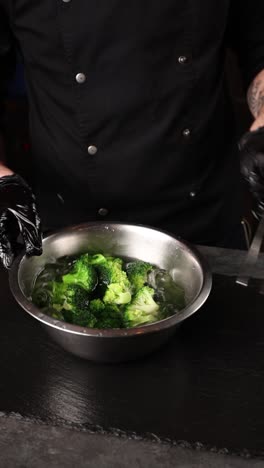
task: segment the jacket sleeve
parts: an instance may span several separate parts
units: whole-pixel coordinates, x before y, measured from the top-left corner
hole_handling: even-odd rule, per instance
[[[228,30],[228,35],[229,43],[237,55],[241,69],[246,90],[255,77],[264,67],[264,0],[230,0],[231,2]]]
[[[10,28],[7,14],[2,6],[0,1],[0,132],[3,127],[4,117],[4,104],[7,92],[8,84],[13,75],[15,71],[16,61],[16,55],[14,42]]]

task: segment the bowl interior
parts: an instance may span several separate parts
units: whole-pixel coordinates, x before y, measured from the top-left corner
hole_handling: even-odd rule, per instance
[[[39,257],[23,257],[18,267],[18,281],[19,287],[25,298],[30,298],[33,287],[37,276],[47,263],[55,262],[58,257],[76,255],[87,252],[107,254],[127,258],[144,260],[170,272],[175,282],[184,287],[187,306],[199,296],[204,282],[204,272],[199,258],[190,247],[166,233],[143,226],[97,223],[88,223],[86,224],[69,228],[46,237],[43,242],[43,254]]]

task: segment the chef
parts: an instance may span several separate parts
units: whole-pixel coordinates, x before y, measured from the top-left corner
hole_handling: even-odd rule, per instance
[[[9,268],[17,252],[17,238],[21,239],[29,255],[41,253],[42,232],[77,223],[96,220],[143,224],[162,229],[195,243],[228,247],[240,247],[242,242],[241,216],[243,211],[239,153],[232,110],[224,79],[225,50],[230,46],[238,55],[250,109],[253,115],[253,125],[243,141],[244,173],[260,194],[264,141],[262,128],[264,121],[264,0],[203,0],[135,0],[131,1],[111,0],[0,0],[0,81],[2,98],[13,69],[17,48],[23,58],[27,87],[34,178],[30,183],[14,172],[5,160],[4,141],[4,110],[2,114],[2,135],[0,178],[0,258],[5,267]],[[256,135],[258,148],[253,144]]]

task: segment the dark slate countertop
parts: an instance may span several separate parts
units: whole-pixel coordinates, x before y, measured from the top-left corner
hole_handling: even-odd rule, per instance
[[[235,278],[245,257],[245,252],[202,247],[201,251],[207,259],[214,273],[212,293],[201,311],[186,321],[168,344],[157,352],[139,361],[114,365],[96,364],[73,357],[58,347],[45,333],[43,329],[16,304],[9,291],[6,271],[0,271],[0,349],[0,467],[71,467],[75,466],[108,467],[170,467],[174,466],[195,467],[264,467],[264,297],[258,293],[258,280],[253,281],[247,289],[235,284]],[[254,272],[256,278],[264,278],[264,258],[261,254]]]

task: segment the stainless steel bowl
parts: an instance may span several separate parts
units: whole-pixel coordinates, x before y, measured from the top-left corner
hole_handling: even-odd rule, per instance
[[[41,323],[52,338],[66,350],[80,357],[96,361],[113,362],[119,362],[137,358],[153,351],[163,344],[172,336],[179,325],[198,310],[206,300],[210,292],[212,281],[211,274],[205,261],[193,247],[167,233],[146,226],[96,222],[78,225],[64,229],[46,237],[43,241],[43,254],[39,257],[29,257],[22,255],[16,259],[10,271],[9,278],[10,287],[14,297],[24,310]],[[84,253],[88,251],[99,252],[111,255],[139,259],[149,262],[169,271],[175,281],[185,288],[187,306],[183,310],[168,318],[153,324],[131,329],[91,329],[73,325],[54,319],[42,313],[30,300],[31,293],[37,276],[44,267],[46,263],[55,262],[57,258],[67,255],[74,255]]]

